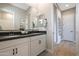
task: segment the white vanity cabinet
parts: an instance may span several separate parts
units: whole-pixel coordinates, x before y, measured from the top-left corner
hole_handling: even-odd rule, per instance
[[[31,56],[35,56],[39,54],[46,49],[46,35],[38,35],[40,36],[35,36],[31,37],[31,49],[30,47],[31,52]]]
[[[29,38],[22,38],[18,39],[12,40],[0,42],[0,56],[28,56],[29,54],[29,42],[30,42]]]
[[[38,55],[43,51],[46,49],[46,35],[39,35],[35,36],[29,37],[14,39],[12,40],[4,41],[0,42],[0,56],[34,56]]]

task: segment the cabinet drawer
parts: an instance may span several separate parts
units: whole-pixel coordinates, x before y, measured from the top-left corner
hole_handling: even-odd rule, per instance
[[[33,36],[32,38],[31,36],[31,41],[32,41],[36,40],[40,38],[40,36]]]
[[[11,40],[0,42],[0,49],[2,49],[13,46],[14,45],[26,42],[27,43],[31,40],[28,38],[21,38],[19,39]]]
[[[40,36],[35,36],[31,37],[31,41],[39,39],[46,38],[46,35],[38,35]]]

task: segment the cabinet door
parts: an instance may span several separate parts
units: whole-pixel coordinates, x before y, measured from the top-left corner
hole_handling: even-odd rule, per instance
[[[1,50],[0,51],[0,56],[13,56],[14,55],[13,50],[13,48],[6,48]]]
[[[39,54],[44,50],[46,49],[46,36],[44,35],[39,35],[41,36],[37,36],[31,37],[31,55],[34,56],[38,55]]]
[[[39,40],[37,40],[39,39],[35,40],[31,42],[31,56],[35,56],[39,54],[38,52],[39,50]]]
[[[39,38],[39,51],[40,53],[46,49],[46,42],[45,38],[41,38],[40,40]]]
[[[15,49],[16,56],[28,56],[29,54],[29,44],[27,43],[22,43],[24,44],[17,45]]]

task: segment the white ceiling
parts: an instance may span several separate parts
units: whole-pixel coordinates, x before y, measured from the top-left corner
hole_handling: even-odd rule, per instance
[[[24,3],[11,3],[11,5],[15,6],[22,9],[27,10],[29,7],[29,5]]]
[[[62,11],[75,7],[75,3],[58,3],[58,5],[61,10]],[[68,5],[67,7],[65,6]]]
[[[75,7],[75,3],[57,3],[57,4],[61,10],[62,11]],[[23,3],[11,3],[12,5],[22,9],[26,10],[31,6],[29,4]],[[64,6],[66,5],[70,5],[68,7]]]

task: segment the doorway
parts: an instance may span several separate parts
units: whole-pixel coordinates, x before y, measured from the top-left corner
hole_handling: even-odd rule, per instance
[[[62,12],[62,16],[63,24],[63,40],[66,40],[74,42],[75,40],[75,9],[77,8],[73,8],[69,9],[65,11]]]
[[[59,44],[61,42],[62,38],[62,29],[63,29],[62,25],[61,12],[58,8],[56,4],[54,7],[54,44]]]
[[[55,14],[54,19],[54,43],[55,41],[54,46],[54,54],[56,55],[72,55],[70,54],[74,55],[76,54],[75,50],[76,51],[75,47],[75,43],[76,39],[75,39],[76,37],[75,32],[76,32],[75,29],[76,31],[75,26],[76,28],[75,24],[76,26],[75,21],[76,13],[75,15],[76,10],[75,6],[74,8],[70,8],[68,9],[64,8],[64,10],[60,10],[57,5],[56,7],[55,5],[54,12],[54,16]],[[61,4],[62,6],[65,4]],[[63,53],[64,51],[64,54]],[[67,54],[67,52],[68,52],[68,53]]]

